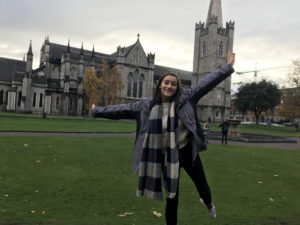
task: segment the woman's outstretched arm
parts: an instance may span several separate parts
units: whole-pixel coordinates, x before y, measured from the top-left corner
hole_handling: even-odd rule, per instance
[[[136,119],[138,115],[141,110],[141,102],[139,101],[137,102],[125,104],[112,105],[100,107],[95,106],[95,104],[92,105],[92,110],[94,117],[99,117],[111,119]]]
[[[191,101],[195,104],[199,101],[201,97],[202,97],[214,88],[234,72],[234,70],[233,66],[235,62],[235,54],[231,52],[227,52],[227,64],[219,68],[214,72],[211,73],[199,81],[190,89],[186,89],[186,94],[188,94]]]

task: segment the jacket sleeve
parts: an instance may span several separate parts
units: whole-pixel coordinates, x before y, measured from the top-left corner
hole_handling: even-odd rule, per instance
[[[195,104],[197,104],[197,103],[201,97],[202,97],[210,91],[229,76],[234,72],[234,70],[231,64],[228,64],[211,73],[202,79],[190,89],[186,89],[186,94],[189,95],[190,101]]]
[[[139,114],[139,113],[141,110],[141,103],[139,100],[138,102],[130,103],[126,104],[112,105],[101,107],[94,107],[93,112],[94,117],[99,117],[111,119],[136,119]]]

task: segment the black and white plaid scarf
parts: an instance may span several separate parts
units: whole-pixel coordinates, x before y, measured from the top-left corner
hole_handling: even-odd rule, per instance
[[[163,177],[167,198],[174,198],[178,187],[179,173],[179,155],[177,145],[177,134],[178,120],[175,114],[175,105],[173,101],[169,106],[167,122],[167,135],[166,152],[163,159],[162,156],[162,122],[163,112],[161,104],[153,106],[150,114],[148,123],[149,129],[145,136],[141,161],[139,168],[139,180],[137,192],[137,196],[145,196],[157,200],[162,200],[163,196],[162,191],[162,181],[161,177],[162,171],[162,165],[164,165],[164,177]]]

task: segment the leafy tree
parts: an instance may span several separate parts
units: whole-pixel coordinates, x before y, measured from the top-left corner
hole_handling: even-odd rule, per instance
[[[87,98],[86,107],[90,111],[93,104],[101,105],[105,105],[118,104],[121,100],[119,96],[119,92],[124,86],[122,82],[122,78],[120,73],[119,73],[116,65],[113,65],[103,60],[102,66],[100,70],[95,70],[90,68],[86,68],[83,83],[84,92]]]
[[[300,94],[300,88],[287,88],[289,89],[284,89],[283,92],[282,103],[280,107],[279,114],[280,116],[288,118],[291,120],[296,120],[294,119],[300,118],[300,100],[299,102]]]
[[[292,71],[288,73],[288,81],[287,81],[290,87],[296,87],[300,88],[300,59],[297,59],[292,61]]]
[[[104,84],[104,83],[101,79],[96,76],[96,71],[90,68],[87,68],[85,71],[84,79],[83,80],[83,84],[84,92],[87,98],[87,102],[85,102],[86,109],[91,110],[92,105],[98,102],[101,96],[102,92],[102,88]]]
[[[108,105],[117,104],[121,102],[120,93],[120,89],[121,91],[124,87],[122,80],[122,77],[116,65],[113,65],[107,62],[108,61],[103,61],[103,65],[100,71],[100,75],[99,76],[103,84],[101,88],[102,96],[101,101],[97,103],[101,105]]]
[[[285,117],[293,121],[293,120],[298,119],[300,118],[300,100],[299,102],[300,94],[300,61],[298,58],[297,60],[293,60],[292,65],[293,63],[292,67],[293,69],[288,74],[288,79],[286,83],[288,84],[289,88],[284,88],[283,90],[282,103],[280,107],[279,114],[280,116]]]
[[[261,80],[263,81],[249,83],[242,85],[239,89],[235,103],[236,108],[240,111],[246,113],[244,112],[250,111],[254,112],[256,120],[256,124],[258,124],[259,118],[261,113],[269,110],[273,110],[280,102],[281,95],[281,91],[279,90],[277,85],[272,83],[265,80]]]

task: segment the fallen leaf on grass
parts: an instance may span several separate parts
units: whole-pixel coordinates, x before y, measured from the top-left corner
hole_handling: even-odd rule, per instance
[[[261,181],[256,182],[259,184],[263,184],[263,182]]]
[[[273,202],[275,200],[273,198],[269,198],[269,201]]]
[[[33,214],[35,214],[35,210],[33,210],[29,211]]]
[[[36,160],[37,164],[38,163],[42,162],[40,160]]]
[[[5,194],[4,197],[8,197],[8,194]]]
[[[156,217],[161,217],[162,215],[163,214],[156,211],[153,211],[153,215],[158,216]]]
[[[274,174],[275,177],[278,177],[280,175]]]
[[[124,217],[128,215],[132,215],[134,213],[130,212],[126,212],[123,214],[119,214],[120,217]]]
[[[28,147],[29,145],[28,144],[24,144],[24,147]]]

